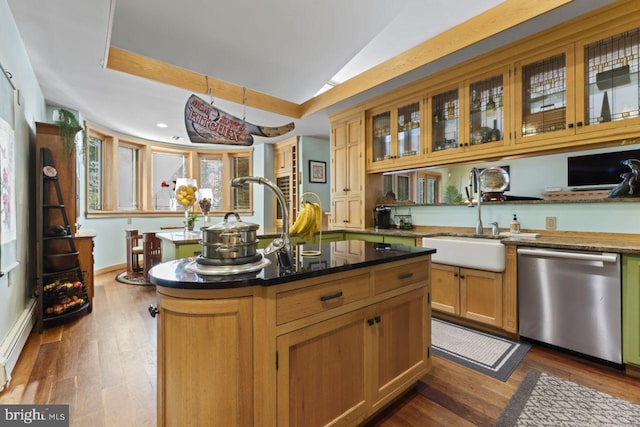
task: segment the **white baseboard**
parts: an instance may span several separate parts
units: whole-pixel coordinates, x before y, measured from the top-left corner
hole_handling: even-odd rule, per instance
[[[0,344],[0,392],[4,391],[9,386],[11,379],[11,375],[19,357],[21,352],[36,321],[36,311],[37,303],[35,299],[31,299],[24,310],[20,315],[7,336]]]

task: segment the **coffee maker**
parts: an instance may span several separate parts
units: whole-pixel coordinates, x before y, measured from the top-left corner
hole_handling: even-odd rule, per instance
[[[387,206],[376,206],[373,210],[374,225],[375,229],[386,229],[390,228],[390,224],[391,220],[390,221],[391,208]]]

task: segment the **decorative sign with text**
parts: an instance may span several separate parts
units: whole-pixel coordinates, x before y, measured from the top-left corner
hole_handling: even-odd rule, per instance
[[[244,145],[249,146],[253,144],[253,135],[268,137],[280,136],[293,130],[295,126],[293,122],[283,126],[275,127],[257,126],[218,109],[195,95],[191,95],[185,107],[185,124],[190,141],[196,143],[224,144],[229,145]]]

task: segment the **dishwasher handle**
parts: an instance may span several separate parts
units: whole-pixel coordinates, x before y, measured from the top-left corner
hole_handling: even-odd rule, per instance
[[[556,251],[545,249],[536,249],[518,248],[517,253],[521,255],[544,256],[558,258],[571,259],[585,261],[597,261],[614,263],[618,261],[618,253],[596,253],[592,254],[579,252],[574,252]]]

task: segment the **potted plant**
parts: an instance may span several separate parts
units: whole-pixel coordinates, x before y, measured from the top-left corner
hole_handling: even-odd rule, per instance
[[[191,231],[194,229],[195,222],[198,217],[198,214],[193,214],[187,218],[187,222],[188,230]]]
[[[82,127],[75,116],[71,111],[61,108],[56,110],[57,115],[54,119],[54,123],[59,127],[59,134],[62,141],[64,154],[68,156],[74,151],[75,145],[75,138],[77,133],[82,130]]]

